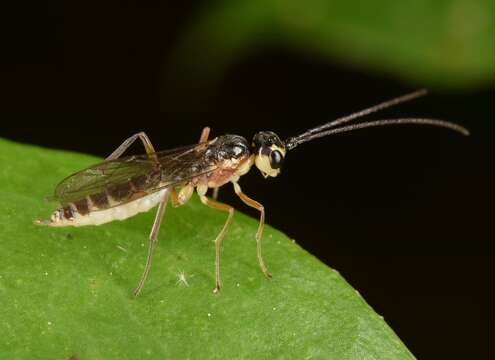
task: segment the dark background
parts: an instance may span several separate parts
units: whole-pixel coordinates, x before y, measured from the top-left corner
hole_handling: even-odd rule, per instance
[[[268,223],[294,238],[303,247],[343,275],[384,318],[419,359],[475,358],[491,348],[493,319],[493,206],[495,199],[493,100],[495,88],[486,89],[453,93],[434,91],[427,97],[383,112],[373,118],[408,116],[441,118],[461,123],[473,132],[469,139],[443,129],[405,126],[366,130],[319,140],[302,146],[288,156],[282,176],[265,181],[255,169],[241,180],[244,191],[265,205]],[[179,35],[196,9],[192,4],[176,5],[97,4],[76,8],[46,2],[4,12],[0,66],[0,135],[16,141],[106,156],[126,138],[139,130],[145,130],[158,150],[196,142],[203,126],[210,125],[214,136],[225,133],[236,133],[250,138],[258,130],[272,130],[285,138],[321,123],[416,89],[417,85],[403,83],[386,76],[358,70],[344,64],[329,64],[313,57],[274,46],[258,47],[237,62],[212,89],[181,82],[181,73],[167,65]],[[233,196],[229,186],[221,191],[220,198],[245,212],[254,214]]]

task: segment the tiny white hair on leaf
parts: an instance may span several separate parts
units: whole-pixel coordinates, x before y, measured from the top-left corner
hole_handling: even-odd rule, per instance
[[[176,283],[178,285],[183,284],[185,286],[189,286],[186,276],[186,273],[183,271],[179,271],[177,275],[178,279]]]

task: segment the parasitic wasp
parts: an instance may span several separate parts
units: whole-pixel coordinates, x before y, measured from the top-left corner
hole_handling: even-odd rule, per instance
[[[303,143],[322,137],[370,127],[407,124],[428,125],[449,129],[469,136],[468,129],[448,121],[423,118],[402,118],[368,121],[348,125],[344,124],[378,111],[426,95],[426,89],[415,92],[393,99],[311,129],[299,135],[282,141],[276,134],[270,131],[257,132],[250,144],[244,137],[236,135],[223,135],[210,140],[208,127],[203,129],[199,143],[174,149],[156,152],[145,132],[137,133],[126,140],[109,156],[102,162],[71,175],[58,184],[51,198],[62,204],[48,220],[35,220],[36,224],[52,226],[72,226],[99,225],[115,220],[123,220],[159,205],[149,238],[147,257],[143,273],[134,292],[135,297],[141,292],[150,270],[153,252],[166,206],[170,199],[174,208],[188,202],[195,189],[203,205],[228,213],[224,226],[215,239],[215,293],[221,288],[220,265],[220,244],[232,220],[234,208],[205,195],[210,187],[215,190],[228,183],[232,183],[236,194],[244,203],[260,212],[259,225],[255,236],[258,262],[262,272],[268,278],[272,277],[262,258],[261,243],[265,219],[265,211],[263,205],[246,195],[238,184],[239,178],[247,173],[254,164],[265,178],[279,175],[286,153]],[[141,140],[146,151],[146,155],[120,157],[137,139]]]

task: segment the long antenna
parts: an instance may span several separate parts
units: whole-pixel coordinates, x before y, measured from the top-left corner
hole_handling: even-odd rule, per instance
[[[421,89],[414,92],[389,100],[385,101],[381,103],[362,110],[357,112],[334,120],[330,122],[317,127],[310,130],[298,136],[302,137],[311,134],[349,122],[353,120],[379,111],[399,104],[407,102],[426,95],[428,91],[425,89]]]
[[[289,150],[294,148],[300,144],[311,140],[317,138],[342,132],[350,131],[368,127],[381,126],[400,124],[415,124],[430,125],[440,127],[448,128],[452,130],[457,131],[465,135],[469,135],[469,131],[461,126],[442,120],[428,119],[410,118],[383,120],[374,121],[348,126],[337,128],[336,127],[343,124],[390,107],[402,103],[418,98],[427,94],[427,89],[422,89],[417,91],[395,98],[346,116],[337,119],[309,130],[297,136],[289,138],[285,141],[286,147]],[[323,131],[328,129],[333,129],[330,131]]]
[[[335,128],[317,133],[310,134],[304,137],[297,137],[288,139],[285,143],[288,150],[290,150],[303,143],[318,138],[335,134],[357,130],[372,127],[395,125],[413,124],[428,125],[439,127],[447,128],[467,136],[469,135],[469,131],[465,128],[459,125],[443,120],[420,118],[401,118],[397,119],[389,119],[372,121],[356,124]]]

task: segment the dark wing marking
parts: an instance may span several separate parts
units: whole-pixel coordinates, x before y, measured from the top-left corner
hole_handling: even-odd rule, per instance
[[[171,153],[167,151],[157,153],[162,172],[161,182],[167,184],[173,184],[181,182],[209,173],[218,167],[205,157],[208,144],[197,144],[196,146],[182,149],[183,150],[176,153]]]
[[[148,160],[135,159],[134,157],[126,157],[104,162],[89,167],[71,175],[58,184],[51,199],[57,200],[63,205],[82,199],[89,195],[104,192],[108,186],[121,184],[135,177],[151,175],[156,164]]]
[[[140,179],[140,188],[149,193],[156,191],[165,187],[185,182],[199,176],[207,174],[217,169],[214,164],[205,164],[204,154],[208,144],[195,144],[188,146],[157,152],[158,162],[147,155],[129,156],[101,162],[69,176],[58,184],[53,195],[50,199],[59,201],[63,205],[82,199],[89,195],[105,192],[109,186],[124,184],[134,179]]]

